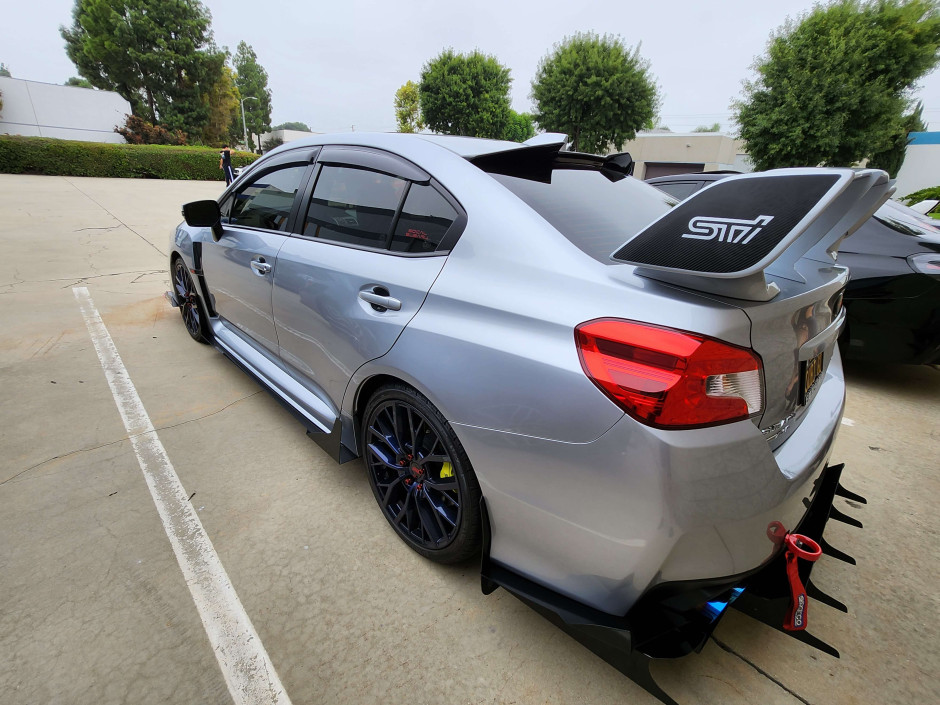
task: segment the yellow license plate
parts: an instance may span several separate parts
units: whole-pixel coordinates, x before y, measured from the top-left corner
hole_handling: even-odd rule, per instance
[[[811,397],[819,383],[820,378],[823,371],[823,353],[821,352],[809,360],[801,361],[800,366],[801,377],[800,396],[799,403],[804,406]]]

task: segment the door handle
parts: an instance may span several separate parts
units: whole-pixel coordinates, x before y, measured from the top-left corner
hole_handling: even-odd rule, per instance
[[[268,273],[272,270],[272,265],[266,263],[263,257],[255,260],[251,260],[250,264],[251,268],[257,272],[261,276],[262,276]]]
[[[401,301],[390,296],[387,290],[381,287],[377,287],[371,291],[359,291],[359,298],[371,304],[377,311],[382,312],[386,310],[400,311],[402,305]]]

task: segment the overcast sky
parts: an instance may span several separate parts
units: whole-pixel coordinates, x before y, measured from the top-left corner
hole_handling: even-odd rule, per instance
[[[770,33],[786,21],[813,7],[811,0],[672,0],[668,2],[637,2],[629,0],[532,1],[482,0],[454,3],[443,0],[339,0],[331,3],[315,2],[208,0],[216,43],[233,51],[241,39],[252,45],[268,74],[273,97],[272,122],[303,121],[316,131],[394,131],[393,97],[399,86],[409,79],[417,81],[423,64],[449,46],[462,53],[477,49],[493,55],[512,70],[512,107],[519,112],[532,110],[529,93],[538,62],[559,40],[580,30],[620,35],[629,46],[641,43],[641,55],[649,61],[662,96],[661,119],[674,131],[692,131],[696,126],[720,122],[725,130],[732,130],[730,102],[740,95],[742,80],[752,76],[751,64],[765,49]],[[59,84],[77,73],[65,53],[58,26],[71,24],[71,0],[31,0],[17,4],[15,16],[8,11],[0,29],[0,58],[14,77]],[[940,71],[924,79],[918,94],[932,129],[940,129]]]

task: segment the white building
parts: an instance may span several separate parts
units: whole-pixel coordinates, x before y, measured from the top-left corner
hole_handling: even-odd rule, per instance
[[[625,144],[622,150],[629,152],[636,163],[634,176],[641,179],[678,174],[728,170],[748,173],[754,169],[741,140],[719,133],[639,132],[635,139]],[[907,148],[905,160],[897,176],[895,198],[899,198],[921,189],[940,185],[940,132],[916,132],[910,134],[911,141]]]
[[[743,172],[753,171],[753,167],[741,141],[722,133],[682,133],[647,131],[638,133],[634,139],[624,144],[622,151],[629,152],[636,164],[634,176],[640,179],[686,173],[695,173],[728,170]]]
[[[122,143],[126,140],[114,131],[115,127],[123,126],[131,108],[129,102],[114,92],[51,84],[5,77],[0,77],[3,107],[0,111],[0,134],[32,136],[96,142]]]
[[[924,188],[940,186],[940,132],[915,132],[910,134],[911,140],[907,148],[904,162],[898,173],[896,181],[896,197],[902,197]]]

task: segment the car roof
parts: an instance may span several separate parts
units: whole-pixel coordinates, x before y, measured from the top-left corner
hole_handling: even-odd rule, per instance
[[[278,151],[285,151],[299,148],[319,146],[329,144],[355,144],[360,141],[373,146],[393,150],[405,143],[417,141],[429,142],[440,146],[464,158],[471,158],[482,155],[518,149],[526,145],[517,142],[461,136],[397,133],[377,133],[357,132],[355,133],[319,134],[285,143]]]

